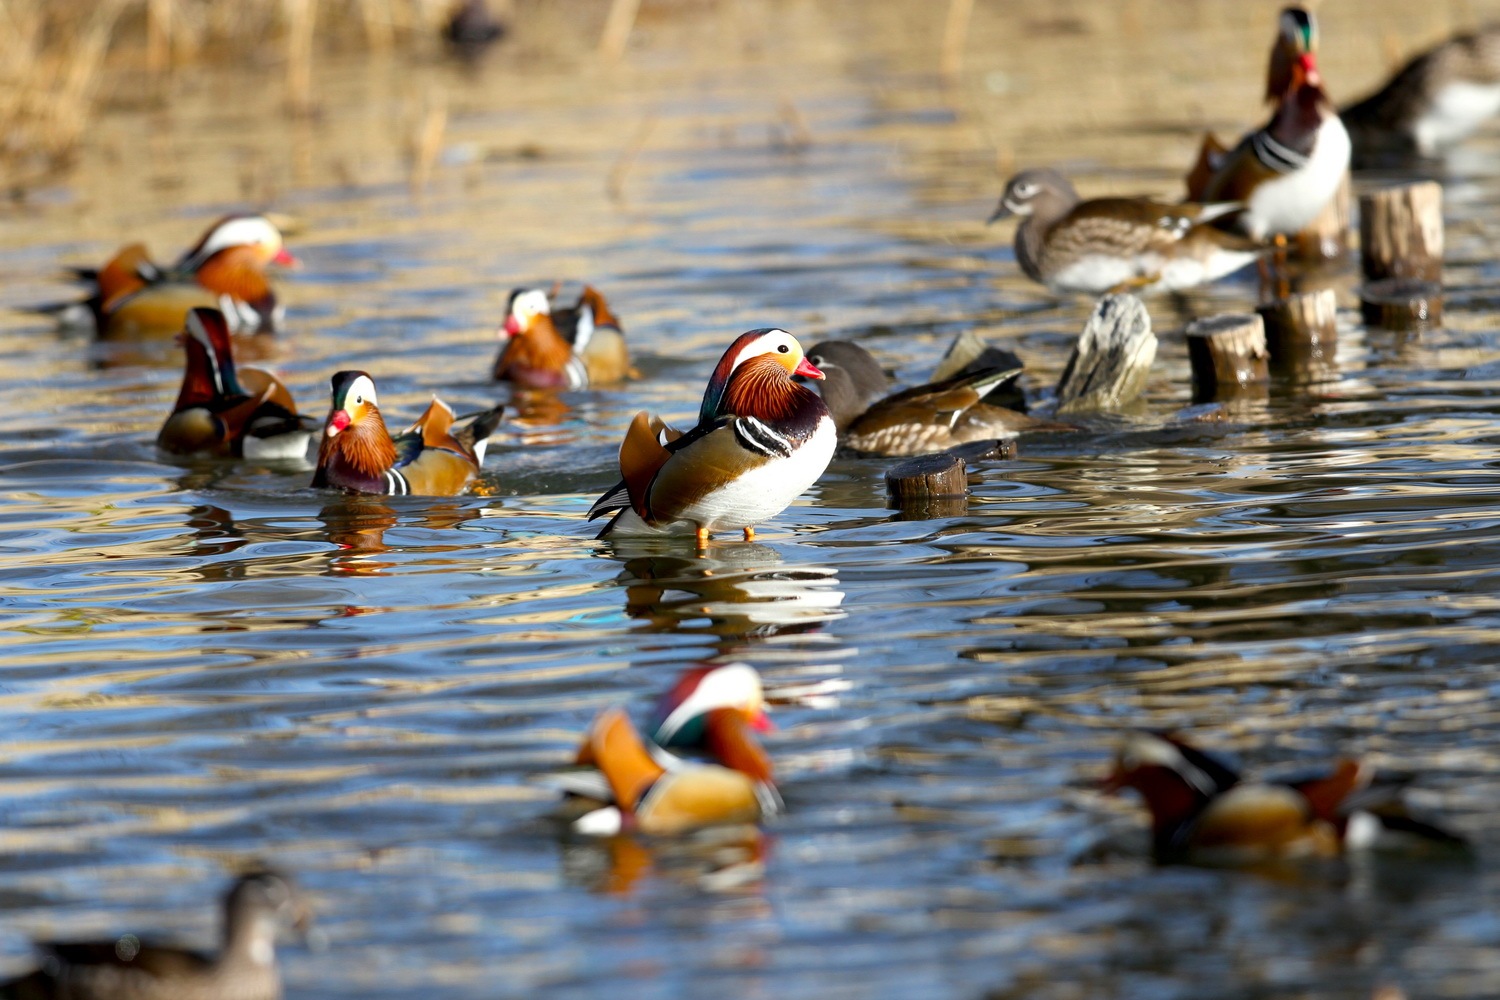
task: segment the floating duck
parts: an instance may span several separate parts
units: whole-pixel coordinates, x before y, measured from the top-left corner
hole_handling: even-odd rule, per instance
[[[285,249],[280,231],[267,218],[257,215],[230,215],[219,220],[170,268],[153,264],[143,244],[127,245],[101,269],[74,269],[75,276],[92,285],[92,296],[83,302],[39,307],[39,311],[56,314],[63,325],[92,325],[100,337],[107,339],[136,339],[171,335],[182,329],[186,313],[195,306],[221,309],[232,332],[275,329],[282,313],[264,269],[270,264],[295,265],[298,261]]]
[[[817,344],[808,351],[808,361],[825,374],[819,392],[828,406],[844,446],[856,452],[886,456],[904,456],[934,453],[965,443],[1012,437],[1023,431],[1073,429],[1068,425],[1053,423],[988,403],[987,396],[1022,373],[1020,368],[983,370],[886,395],[891,381],[872,354],[851,341],[833,340]]]
[[[1152,816],[1153,848],[1159,859],[1213,863],[1245,863],[1299,857],[1335,857],[1347,849],[1383,847],[1407,840],[1452,847],[1464,844],[1461,838],[1409,817],[1391,789],[1372,786],[1373,769],[1352,760],[1340,760],[1327,774],[1291,783],[1242,783],[1236,770],[1177,737],[1161,733],[1136,733],[1125,739],[1112,773],[1102,786],[1110,792],[1129,786],[1141,793]]]
[[[538,288],[518,288],[511,293],[505,322],[500,329],[501,348],[494,367],[494,378],[528,387],[577,389],[617,382],[638,375],[630,366],[628,351],[621,325],[600,293],[590,285],[556,284],[550,293]]]
[[[1412,58],[1378,91],[1340,111],[1340,116],[1351,135],[1357,160],[1366,161],[1379,154],[1436,156],[1473,132],[1479,125],[1500,111],[1500,25],[1473,32],[1459,34]]]
[[[288,390],[273,374],[256,368],[236,369],[227,322],[220,310],[200,307],[189,311],[181,338],[186,354],[184,378],[174,407],[157,436],[157,446],[166,453],[271,460],[304,459],[316,422],[299,414]]]
[[[309,913],[290,878],[274,872],[262,871],[242,876],[224,898],[223,944],[217,956],[146,943],[131,934],[96,943],[40,943],[41,967],[27,976],[0,985],[0,996],[39,1000],[186,1000],[193,997],[217,1000],[279,1000],[284,995],[274,949],[278,931],[284,924],[305,930]]]
[[[772,728],[764,706],[762,682],[756,670],[743,663],[689,668],[659,702],[653,714],[645,747],[653,760],[667,772],[698,766],[662,749],[692,751],[719,765],[749,777],[764,816],[779,812],[783,806],[775,785],[773,764],[754,734]],[[573,824],[578,830],[613,833],[624,823],[611,784],[595,760],[592,736],[581,746],[576,763],[587,768],[549,776],[549,781],[570,794],[569,814],[578,817]]]
[[[674,835],[711,825],[755,823],[767,812],[767,784],[763,779],[737,769],[717,764],[690,762],[673,758],[667,764],[655,757],[621,708],[612,708],[602,713],[592,724],[576,762],[597,767],[608,783],[611,805],[592,811],[573,824],[580,832],[605,836],[631,829],[646,834]]]
[[[1144,198],[1107,198],[1082,201],[1071,183],[1054,169],[1031,169],[1012,177],[989,223],[1014,216],[1023,218],[1015,234],[1015,257],[1025,275],[1056,293],[1079,292],[1097,295],[1112,291],[1181,291],[1223,277],[1255,261],[1265,249],[1257,243],[1211,224],[1242,209],[1238,204],[1167,204]]]
[[[1311,224],[1335,195],[1351,163],[1351,142],[1342,120],[1323,89],[1316,62],[1317,24],[1307,11],[1292,6],[1282,12],[1268,72],[1268,97],[1278,102],[1267,125],[1244,136],[1235,147],[1226,150],[1210,135],[1188,180],[1188,199],[1195,202],[1241,202],[1244,209],[1222,220],[1254,240],[1293,235]]]
[[[816,394],[793,380],[794,374],[822,380],[822,372],[807,362],[798,340],[782,329],[752,329],[735,340],[718,363],[705,392],[696,426],[683,435],[644,411],[636,414],[620,448],[621,481],[590,508],[589,519],[618,511],[600,534],[651,534],[685,527],[695,528],[700,548],[714,531],[741,529],[747,542],[754,538],[754,526],[782,511],[823,474],[837,444],[837,433],[826,405]]]
[[[393,438],[388,431],[378,408],[375,386],[367,372],[350,370],[336,373],[332,379],[332,408],[325,425],[312,486],[337,488],[359,493],[401,495],[450,496],[461,493],[478,474],[489,437],[498,424],[503,407],[499,405],[476,415],[464,426],[455,431],[453,410],[436,397],[418,420]]]

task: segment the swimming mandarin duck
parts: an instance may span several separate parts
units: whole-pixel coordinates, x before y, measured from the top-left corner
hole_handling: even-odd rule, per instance
[[[494,378],[530,387],[576,389],[616,382],[635,376],[620,323],[600,293],[591,286],[555,284],[550,292],[535,288],[516,289],[511,293],[505,321],[499,331],[501,349],[494,366]]]
[[[1255,240],[1292,235],[1311,224],[1335,195],[1351,163],[1350,136],[1323,88],[1316,61],[1317,32],[1314,18],[1300,7],[1283,10],[1268,72],[1268,94],[1277,104],[1267,125],[1244,136],[1234,148],[1226,150],[1209,136],[1188,179],[1188,198],[1193,201],[1243,203],[1244,209],[1222,221]]]
[[[713,531],[741,529],[747,541],[753,538],[755,525],[779,513],[823,474],[837,444],[837,432],[827,407],[819,396],[793,380],[794,374],[822,380],[822,372],[807,362],[798,340],[781,329],[757,329],[741,335],[730,346],[714,369],[701,404],[697,426],[681,434],[644,411],[636,415],[619,450],[622,480],[591,506],[589,518],[618,510],[601,534],[653,534],[687,526],[694,528],[701,548]]]
[[[986,402],[991,393],[1020,374],[1021,368],[983,370],[887,395],[890,379],[871,354],[854,342],[837,340],[818,343],[808,351],[808,361],[825,374],[819,390],[839,431],[841,444],[856,452],[886,456],[904,456],[936,453],[960,444],[1010,437],[1027,430],[1070,430],[1071,426],[1049,422]]]
[[[1158,859],[1232,864],[1300,857],[1335,857],[1347,849],[1396,846],[1403,840],[1450,846],[1462,845],[1462,839],[1408,816],[1393,789],[1373,786],[1373,769],[1353,760],[1340,760],[1324,774],[1291,783],[1246,783],[1225,763],[1170,734],[1145,732],[1129,735],[1118,754],[1113,772],[1102,785],[1107,792],[1127,787],[1140,791],[1152,816],[1153,847]]]
[[[783,808],[774,780],[774,767],[754,733],[772,728],[764,706],[762,683],[757,672],[746,664],[696,667],[683,672],[672,688],[661,698],[653,714],[644,745],[653,760],[667,772],[698,766],[665,750],[689,750],[719,765],[749,777],[764,816],[775,814]],[[569,815],[580,816],[574,824],[579,830],[615,832],[622,822],[612,786],[595,760],[592,736],[583,743],[575,763],[590,768],[552,776],[548,779],[571,795]]]
[[[1500,111],[1500,26],[1493,25],[1478,31],[1456,35],[1411,59],[1378,91],[1339,112],[1350,133],[1357,158],[1363,162],[1380,154],[1436,156],[1474,131],[1480,124]]]
[[[337,488],[360,493],[399,495],[451,496],[462,492],[478,474],[489,437],[498,424],[503,409],[500,405],[478,414],[464,426],[455,430],[453,410],[435,397],[418,421],[392,438],[378,408],[375,386],[367,372],[341,370],[332,377],[332,408],[324,427],[312,486]]]
[[[213,955],[143,942],[132,933],[104,942],[40,943],[41,966],[34,973],[0,985],[0,996],[21,1000],[279,1000],[284,995],[274,949],[282,925],[305,929],[309,913],[289,877],[263,870],[240,878],[225,897],[221,951]]]
[[[710,825],[754,823],[766,813],[766,784],[744,771],[716,764],[673,759],[666,764],[654,755],[621,708],[606,709],[592,724],[576,763],[597,767],[607,780],[613,805],[590,812],[573,824],[579,831],[595,835],[611,835],[626,830],[665,835],[679,834]]]
[[[304,458],[317,422],[299,414],[288,390],[274,375],[256,368],[236,368],[229,330],[222,312],[209,308],[195,308],[188,314],[181,338],[186,356],[184,377],[174,408],[159,432],[156,445],[165,452],[181,455],[205,455],[270,460]]]
[[[1107,198],[1082,201],[1071,183],[1054,169],[1032,169],[1012,177],[989,223],[1015,216],[1022,218],[1014,239],[1016,261],[1027,276],[1055,293],[1080,292],[1092,295],[1127,289],[1140,292],[1184,290],[1223,277],[1255,261],[1264,249],[1255,242],[1211,224],[1241,209],[1238,204],[1187,204],[1171,205],[1145,198]]]
[[[213,307],[222,310],[232,331],[274,330],[282,313],[265,271],[270,264],[295,265],[298,261],[285,249],[280,231],[267,218],[257,215],[230,215],[219,220],[176,263],[164,268],[153,263],[142,243],[125,247],[101,269],[75,269],[76,276],[92,285],[92,295],[86,302],[41,307],[42,311],[55,312],[65,325],[81,325],[91,320],[100,338],[127,339],[169,335],[181,329],[186,312],[193,307]]]

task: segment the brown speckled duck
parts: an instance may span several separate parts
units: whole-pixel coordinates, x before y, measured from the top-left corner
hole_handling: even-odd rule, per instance
[[[40,968],[25,977],[0,985],[0,996],[12,1000],[280,1000],[283,994],[275,947],[278,931],[284,924],[304,928],[309,914],[288,876],[263,870],[240,878],[225,897],[222,947],[216,956],[143,942],[132,933],[104,942],[39,943]]]

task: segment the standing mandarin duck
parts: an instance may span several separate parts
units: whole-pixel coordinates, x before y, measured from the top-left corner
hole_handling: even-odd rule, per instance
[[[1234,148],[1217,154],[1207,142],[1198,166],[1190,175],[1188,197],[1192,201],[1242,203],[1244,209],[1222,221],[1255,240],[1293,235],[1311,224],[1335,195],[1351,163],[1350,137],[1322,86],[1316,62],[1317,25],[1310,14],[1298,7],[1283,10],[1268,76],[1268,86],[1278,103],[1265,127],[1244,136]]]
[[[772,763],[754,733],[770,729],[759,673],[744,663],[687,669],[659,701],[653,713],[645,745],[653,760],[668,772],[694,766],[666,750],[690,750],[723,767],[740,772],[751,780],[764,816],[775,814],[783,808],[776,788]],[[614,832],[623,821],[604,771],[598,768],[591,739],[585,739],[574,764],[590,768],[550,776],[551,781],[571,796],[569,815],[578,816],[573,825],[580,830]]]
[[[591,286],[558,284],[549,293],[537,288],[513,290],[507,308],[507,317],[499,332],[501,348],[494,367],[494,379],[529,387],[576,389],[616,382],[638,375],[631,367],[622,327],[601,294]]]
[[[838,435],[827,407],[819,396],[793,380],[793,374],[821,380],[824,375],[807,361],[798,340],[784,330],[769,328],[750,331],[735,339],[718,363],[707,386],[696,426],[685,434],[671,429],[658,418],[643,411],[636,415],[619,450],[622,481],[594,503],[588,518],[618,511],[600,535],[664,533],[684,524],[695,529],[700,548],[714,531],[741,529],[747,541],[753,539],[755,525],[779,513],[823,474],[835,449]]]
[[[1380,90],[1339,112],[1351,135],[1357,160],[1366,161],[1381,154],[1435,156],[1467,136],[1486,120],[1500,111],[1500,26],[1490,26],[1479,31],[1457,35],[1411,59]]]
[[[1022,220],[1015,233],[1015,257],[1025,275],[1056,293],[1079,292],[1097,295],[1114,290],[1179,291],[1221,278],[1255,261],[1263,251],[1257,243],[1209,224],[1241,208],[1233,204],[1192,204],[1170,205],[1143,198],[1080,199],[1071,182],[1053,169],[1032,169],[1012,177],[989,223],[1018,215]]]
[[[1462,839],[1409,817],[1391,789],[1372,786],[1373,769],[1352,760],[1340,760],[1327,773],[1292,783],[1242,783],[1236,770],[1177,737],[1162,733],[1134,733],[1125,740],[1103,788],[1110,793],[1129,786],[1141,793],[1152,816],[1153,847],[1158,859],[1218,863],[1247,863],[1297,857],[1335,857],[1347,849],[1396,846],[1402,841],[1461,847]]]
[[[1068,425],[1053,423],[986,402],[988,395],[1020,375],[1020,368],[982,370],[887,395],[891,380],[871,354],[853,342],[837,340],[819,343],[809,350],[808,361],[826,376],[819,389],[840,434],[841,444],[856,452],[885,456],[908,456],[940,452],[960,444],[1013,437],[1023,431],[1074,429]]]
[[[436,397],[416,423],[392,438],[378,408],[375,386],[367,372],[341,370],[332,377],[332,408],[325,425],[312,486],[370,494],[448,496],[460,494],[478,474],[489,437],[498,424],[503,409],[500,405],[478,414],[467,424],[454,431],[454,411]]]
[[[304,459],[316,422],[299,414],[288,390],[274,375],[256,368],[236,369],[229,330],[224,315],[216,309],[199,307],[189,311],[181,338],[187,359],[181,388],[172,412],[158,433],[157,444],[162,451],[179,455],[205,455],[266,460]]]
[[[284,995],[274,949],[279,930],[286,924],[304,930],[309,913],[289,877],[263,870],[240,878],[225,897],[222,946],[217,956],[143,942],[131,933],[106,942],[38,943],[42,966],[27,976],[0,985],[0,996],[17,1000],[279,1000]]]
[[[280,231],[267,218],[257,215],[231,215],[217,221],[175,264],[164,268],[153,263],[142,243],[125,247],[101,269],[75,269],[75,276],[92,285],[92,295],[85,302],[39,307],[39,311],[57,313],[63,325],[84,325],[91,321],[100,338],[127,339],[165,336],[181,329],[186,312],[193,307],[213,307],[222,310],[232,331],[274,330],[282,313],[265,272],[267,265],[296,265],[296,259],[285,249]]]

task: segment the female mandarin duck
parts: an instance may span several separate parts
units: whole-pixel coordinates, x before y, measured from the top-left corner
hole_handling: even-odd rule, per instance
[[[270,460],[304,458],[317,422],[299,414],[288,390],[274,375],[256,368],[236,369],[227,321],[217,309],[195,308],[188,314],[181,338],[186,353],[186,366],[180,391],[172,412],[158,433],[157,446],[166,452],[179,455],[205,455]]]
[[[501,418],[501,405],[480,413],[455,433],[453,410],[436,398],[413,425],[392,438],[378,409],[374,381],[363,371],[340,371],[332,377],[332,409],[326,421],[312,486],[337,488],[359,493],[401,495],[452,496],[462,492],[478,473],[489,438]]]
[[[112,940],[95,942],[42,943],[37,946],[42,957],[41,968],[26,976],[0,985],[0,996],[24,1000],[279,1000],[283,996],[280,972],[275,957],[276,938],[283,924],[305,931],[309,913],[290,879],[276,872],[260,871],[241,877],[225,897],[221,951],[213,956],[178,948],[142,942],[130,933]]]
[[[771,762],[754,733],[772,728],[764,706],[762,683],[757,671],[747,665],[736,663],[688,669],[662,698],[654,711],[645,748],[654,762],[669,772],[697,766],[661,749],[690,750],[707,757],[713,763],[738,772],[750,779],[763,815],[772,815],[783,809]],[[606,772],[596,759],[592,735],[581,747],[575,764],[589,768],[549,777],[552,782],[570,795],[569,816],[580,816],[573,824],[580,830],[611,833],[622,827],[622,815]]]
[[[1152,815],[1153,849],[1160,860],[1185,860],[1203,863],[1247,863],[1297,857],[1333,857],[1346,850],[1420,843],[1462,847],[1461,838],[1409,817],[1400,802],[1397,788],[1373,786],[1373,769],[1352,760],[1340,760],[1329,772],[1304,780],[1282,784],[1242,783],[1238,774],[1224,763],[1173,736],[1161,733],[1136,733],[1127,738],[1103,787],[1110,792],[1129,786],[1141,793]]]
[[[152,263],[143,244],[128,245],[99,270],[77,269],[74,274],[93,285],[93,295],[83,303],[41,307],[43,311],[56,312],[64,325],[82,325],[90,320],[101,338],[126,339],[167,335],[181,329],[187,310],[201,306],[220,308],[232,331],[274,330],[282,313],[264,270],[269,264],[296,265],[296,259],[285,249],[280,231],[266,218],[256,215],[231,215],[217,221],[175,264],[165,268]]]
[[[515,289],[510,295],[506,319],[499,332],[502,346],[494,367],[494,378],[529,387],[577,389],[620,381],[638,375],[630,366],[628,351],[621,325],[599,292],[591,286],[564,286],[558,283],[549,294],[540,289]]]
[[[1268,95],[1278,103],[1267,125],[1243,137],[1236,146],[1225,152],[1211,138],[1205,141],[1200,160],[1188,180],[1188,197],[1193,201],[1244,202],[1243,211],[1225,219],[1254,240],[1293,235],[1310,225],[1334,196],[1351,164],[1350,136],[1323,88],[1316,62],[1317,26],[1309,13],[1296,7],[1283,10],[1268,72]]]
[[[989,224],[1015,215],[1023,219],[1014,236],[1015,257],[1025,275],[1056,293],[1079,292],[1096,295],[1115,290],[1180,291],[1223,277],[1255,261],[1264,249],[1251,240],[1217,227],[1217,220],[1241,209],[1237,204],[1169,204],[1145,198],[1106,198],[1082,200],[1069,180],[1053,169],[1030,169],[1010,179]]]
[[[1017,436],[1020,431],[1071,430],[1069,425],[1053,423],[989,403],[986,397],[1022,373],[1020,368],[982,370],[887,395],[891,381],[874,357],[856,343],[836,340],[819,343],[808,351],[808,361],[825,374],[820,393],[831,413],[844,447],[861,453],[888,456],[932,454],[965,443]]]
[[[754,538],[754,525],[778,514],[822,475],[836,447],[837,433],[828,408],[819,396],[793,380],[793,374],[821,380],[824,374],[808,362],[797,340],[781,329],[757,329],[741,335],[729,347],[714,370],[703,399],[696,427],[682,435],[644,411],[636,415],[619,450],[622,481],[600,498],[589,511],[589,519],[618,510],[601,534],[651,534],[689,525],[696,530],[699,546],[705,546],[712,531],[741,529],[747,542]]]

